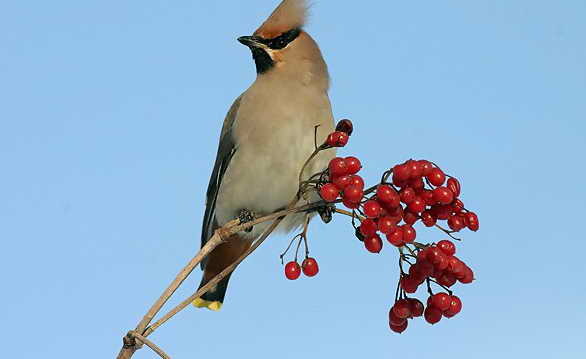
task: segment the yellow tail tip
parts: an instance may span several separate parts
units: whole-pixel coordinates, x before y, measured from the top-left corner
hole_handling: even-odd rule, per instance
[[[213,311],[218,311],[220,310],[222,306],[222,302],[216,301],[210,301],[204,300],[200,298],[196,298],[192,303],[195,307],[200,308],[206,308]]]

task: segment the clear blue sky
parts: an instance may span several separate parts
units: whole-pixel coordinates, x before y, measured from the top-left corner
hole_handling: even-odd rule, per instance
[[[372,184],[383,170],[410,157],[431,159],[463,180],[463,200],[480,214],[481,232],[467,235],[458,253],[476,270],[477,282],[456,290],[465,303],[461,315],[432,327],[419,320],[402,335],[391,334],[386,325],[397,273],[395,252],[386,247],[380,256],[368,254],[354,238],[345,220],[338,219],[328,226],[315,222],[311,235],[311,250],[322,270],[316,278],[291,282],[284,279],[278,257],[288,238],[274,237],[239,268],[232,279],[224,309],[218,313],[189,308],[151,337],[175,358],[249,357],[262,358],[450,358],[583,358],[586,311],[584,215],[586,201],[584,156],[586,149],[586,1],[514,1],[372,2],[365,8],[356,2],[316,0],[308,31],[319,41],[333,77],[331,95],[335,116],[353,118],[357,129],[345,153],[360,156],[365,164],[364,174]],[[221,123],[229,105],[255,78],[254,66],[247,49],[235,41],[237,36],[250,34],[270,12],[278,0],[234,1],[2,1],[0,7],[0,256],[3,357],[15,358],[74,358],[72,347],[87,347],[84,358],[113,358],[126,331],[131,329],[179,269],[198,249],[205,190],[213,161]],[[200,280],[199,269],[174,299],[175,303],[190,294]],[[429,231],[420,237],[430,241],[443,238],[440,232]],[[136,358],[156,357],[143,349]]]

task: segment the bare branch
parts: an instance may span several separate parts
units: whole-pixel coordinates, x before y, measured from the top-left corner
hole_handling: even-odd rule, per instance
[[[240,263],[262,244],[262,243],[274,230],[285,217],[281,217],[273,222],[270,227],[265,230],[259,239],[257,239],[247,251],[243,254],[233,263],[211,279],[211,280],[189,297],[183,301],[145,330],[144,336],[148,336],[159,327],[170,319],[179,312],[191,304],[194,300],[207,292],[211,288],[232,272]]]
[[[164,359],[170,359],[172,358],[168,355],[159,347],[151,341],[134,331],[129,331],[128,335],[143,343],[153,350],[154,352]]]
[[[141,333],[145,337],[149,335],[157,328],[191,303],[196,298],[202,295],[235,269],[237,265],[241,262],[261,244],[283,219],[288,214],[310,211],[312,211],[326,204],[322,201],[316,202],[296,207],[292,207],[298,202],[296,197],[286,209],[270,214],[252,221],[240,224],[239,220],[233,220],[217,230],[204,246],[177,275],[176,277],[150,309],[137,326],[134,332]],[[258,224],[272,220],[274,221],[270,227],[266,230],[260,238],[256,240],[248,251],[247,251],[232,264],[223,271],[217,275],[209,282],[194,294],[173,309],[147,329],[148,326],[156,315],[177,289],[191,273],[196,266],[220,244],[225,241],[232,235]],[[125,340],[125,344],[118,355],[117,359],[130,359],[139,346],[128,344]]]

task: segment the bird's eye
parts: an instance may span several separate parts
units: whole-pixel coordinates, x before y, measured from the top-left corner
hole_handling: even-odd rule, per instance
[[[287,32],[271,40],[268,44],[269,47],[273,49],[282,49],[288,45],[291,42],[297,38],[300,32],[297,28]]]

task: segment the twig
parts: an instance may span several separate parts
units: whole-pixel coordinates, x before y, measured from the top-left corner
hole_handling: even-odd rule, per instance
[[[132,337],[148,346],[150,348],[163,359],[170,359],[172,358],[168,355],[159,347],[151,341],[139,334],[135,331],[129,331],[128,336]]]
[[[177,275],[176,277],[149,310],[137,326],[135,330],[138,333],[142,333],[146,327],[160,310],[177,289],[189,275],[198,264],[221,243],[232,234],[230,228],[237,228],[234,226],[238,223],[238,219],[230,222],[222,228],[218,229],[210,239],[204,246]]]
[[[179,312],[189,305],[197,298],[206,293],[209,289],[215,285],[228,275],[249,255],[270,235],[282,220],[285,217],[281,217],[273,222],[270,227],[265,230],[259,239],[256,240],[248,250],[237,259],[234,263],[227,267],[221,272],[212,278],[212,279],[193,294],[175,307],[145,330],[144,335],[148,336],[155,330],[170,319]]]
[[[261,244],[283,219],[286,215],[313,210],[324,205],[324,201],[320,201],[296,207],[292,207],[298,202],[296,197],[290,204],[287,209],[273,213],[246,223],[240,224],[238,220],[233,220],[221,228],[217,229],[212,237],[188,264],[184,267],[143,318],[137,327],[134,332],[141,333],[145,338],[149,335],[157,328],[191,303],[196,298],[204,294],[213,286],[233,271],[240,262],[241,262]],[[270,227],[253,244],[248,250],[231,265],[222,271],[190,297],[178,305],[151,326],[148,326],[154,317],[182,283],[198,264],[218,245],[234,234],[258,224],[273,220],[273,222]],[[125,345],[120,352],[117,359],[130,359],[138,347],[130,345]]]
[[[364,217],[349,211],[337,208],[335,208],[334,211],[336,213],[342,214],[350,217],[359,219],[362,222],[364,219]]]

